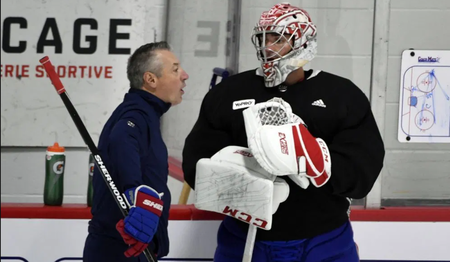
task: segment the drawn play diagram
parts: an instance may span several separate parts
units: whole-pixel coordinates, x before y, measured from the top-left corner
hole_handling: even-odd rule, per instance
[[[450,64],[442,63],[446,60],[449,61],[450,51],[445,51],[440,54],[435,53],[439,51],[407,51],[402,58],[402,64],[401,87],[399,109],[399,120],[398,141],[403,142],[450,143]],[[444,52],[448,55],[445,60]]]

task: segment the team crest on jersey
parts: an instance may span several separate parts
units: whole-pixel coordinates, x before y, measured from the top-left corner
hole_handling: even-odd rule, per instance
[[[249,107],[254,105],[255,103],[255,99],[247,99],[245,100],[234,101],[233,104],[233,110],[236,110]]]

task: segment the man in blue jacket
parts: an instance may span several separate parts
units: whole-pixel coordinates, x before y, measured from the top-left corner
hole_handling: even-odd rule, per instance
[[[149,246],[158,257],[166,256],[169,251],[169,242],[167,230],[171,196],[167,185],[168,173],[168,152],[160,132],[160,117],[172,106],[178,104],[182,101],[183,89],[188,76],[166,42],[157,42],[143,45],[134,52],[128,60],[127,73],[131,88],[125,96],[123,102],[117,107],[105,125],[101,134],[98,146],[105,164],[119,190],[125,193],[126,199],[131,207],[128,216],[124,219],[98,169],[94,169],[93,184],[93,192],[92,219],[89,223],[88,229],[89,233],[84,248],[83,261],[87,262],[116,261],[147,261],[142,251]]]

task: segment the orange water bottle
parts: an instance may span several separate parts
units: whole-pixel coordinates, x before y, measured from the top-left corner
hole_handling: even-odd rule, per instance
[[[65,149],[55,142],[53,146],[48,146],[46,153],[46,159],[44,195],[44,204],[51,206],[59,206],[63,203],[64,187],[64,181],[63,179],[65,163]]]

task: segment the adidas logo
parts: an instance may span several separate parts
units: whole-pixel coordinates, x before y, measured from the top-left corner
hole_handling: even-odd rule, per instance
[[[326,106],[322,100],[323,99],[320,99],[315,101],[311,104],[314,106],[318,106],[321,107],[326,108]]]

